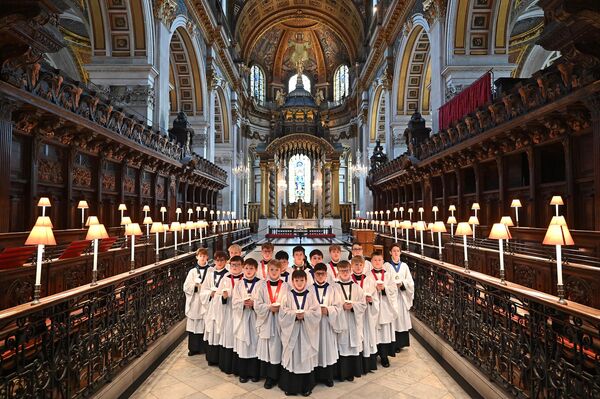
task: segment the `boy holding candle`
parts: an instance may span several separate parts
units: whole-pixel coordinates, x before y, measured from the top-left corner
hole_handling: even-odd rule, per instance
[[[394,352],[398,353],[402,348],[410,345],[409,338],[409,331],[412,327],[409,310],[412,306],[414,298],[414,282],[407,264],[401,261],[400,257],[401,253],[401,248],[396,242],[390,247],[391,262],[388,263],[388,267],[398,290],[398,316],[394,322],[395,334]]]
[[[355,256],[351,259],[352,275],[352,280],[364,291],[366,307],[363,324],[363,349],[362,353],[363,369],[363,373],[367,373],[377,369],[377,349],[376,334],[377,320],[379,313],[379,298],[376,294],[377,290],[374,279],[370,279],[363,273],[364,263],[364,258],[361,256]]]
[[[257,356],[260,361],[260,376],[266,378],[264,385],[265,389],[270,389],[277,384],[280,375],[281,367],[281,359],[282,345],[280,335],[279,317],[280,305],[280,299],[286,296],[288,292],[288,285],[280,279],[280,261],[276,260],[271,260],[268,264],[268,279],[259,283],[258,292],[255,304],[256,316],[256,326],[258,333]]]
[[[279,386],[288,396],[300,393],[304,396],[309,396],[316,383],[316,379],[314,370],[318,363],[319,335],[319,325],[321,317],[320,306],[315,295],[310,294],[307,288],[307,276],[304,270],[295,270],[292,274],[293,289],[282,299],[279,320],[281,328],[281,339],[283,344],[282,361],[283,368],[279,382]]]
[[[208,307],[205,318],[205,332],[204,339],[207,343],[206,354],[206,358],[209,365],[216,365],[219,363],[220,339],[220,335],[223,321],[222,317],[224,312],[222,300],[222,293],[218,292],[221,283],[228,272],[226,268],[227,258],[227,254],[222,251],[216,251],[214,257],[214,266],[212,270],[208,275],[207,280],[207,284],[211,291]]]
[[[266,242],[261,245],[261,250],[262,260],[259,262],[257,275],[260,279],[264,280],[268,279],[268,274],[267,265],[269,261],[273,258],[274,246],[271,242]]]
[[[329,251],[330,259],[328,271],[328,282],[331,284],[335,283],[338,279],[338,272],[337,268],[338,264],[341,260],[341,246],[337,244],[333,244],[329,246]]]
[[[186,296],[185,313],[187,320],[186,330],[188,331],[188,356],[204,353],[205,349],[204,339],[203,335],[205,330],[205,315],[207,310],[211,292],[210,288],[206,279],[211,269],[208,265],[208,253],[205,248],[201,248],[196,251],[197,262],[196,266],[189,271],[183,286],[183,290]]]
[[[333,381],[337,367],[337,363],[339,356],[338,352],[337,333],[340,329],[339,324],[339,317],[343,301],[334,287],[327,282],[327,266],[323,263],[317,263],[314,267],[314,275],[315,281],[312,287],[312,291],[316,297],[321,309],[321,319],[319,329],[319,337],[318,366],[315,371],[316,375],[316,381],[321,382],[330,387],[334,385]]]
[[[367,307],[365,294],[361,288],[352,280],[350,263],[346,261],[340,261],[337,265],[337,269],[339,273],[339,281],[335,282],[336,291],[343,303],[340,307],[339,322],[339,328],[337,338],[339,355],[337,376],[340,381],[346,380],[353,381],[355,377],[360,377],[362,374],[362,358],[361,353],[363,349],[363,327],[364,315]]]
[[[220,339],[219,342],[219,368],[227,374],[237,373],[238,363],[237,357],[233,350],[235,341],[233,328],[232,305],[232,297],[235,287],[240,285],[243,277],[242,268],[243,258],[237,256],[230,259],[230,268],[229,273],[220,284],[218,292],[221,297],[221,313],[220,317],[222,318]]]
[[[258,337],[256,333],[256,313],[254,306],[258,296],[258,289],[255,289],[261,279],[256,276],[256,270],[258,265],[256,260],[249,258],[244,261],[243,271],[244,277],[241,282],[235,286],[232,299],[233,328],[235,337],[234,344],[234,351],[237,355],[239,360],[239,366],[238,370],[240,383],[246,383],[250,378],[254,382],[258,381],[260,377],[260,365],[257,354]]]
[[[388,356],[395,356],[395,351],[393,345],[395,338],[395,332],[394,323],[398,316],[398,290],[393,278],[392,274],[384,269],[384,261],[382,251],[373,251],[371,259],[373,268],[367,277],[375,281],[376,291],[375,295],[378,299],[379,305],[379,311],[376,323],[376,333],[377,351],[380,357],[382,366],[386,369],[390,365]]]

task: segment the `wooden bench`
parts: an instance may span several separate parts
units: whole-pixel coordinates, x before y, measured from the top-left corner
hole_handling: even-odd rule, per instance
[[[19,247],[5,248],[3,252],[0,255],[0,269],[9,269],[16,268],[21,266],[25,263],[32,257],[36,250],[38,246],[25,246],[23,247]]]

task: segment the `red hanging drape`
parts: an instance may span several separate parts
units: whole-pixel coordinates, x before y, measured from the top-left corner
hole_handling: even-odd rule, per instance
[[[491,84],[491,72],[487,72],[483,76],[466,88],[452,99],[439,108],[439,130],[447,129],[452,123],[457,121],[466,115],[474,111],[479,107],[492,101]]]

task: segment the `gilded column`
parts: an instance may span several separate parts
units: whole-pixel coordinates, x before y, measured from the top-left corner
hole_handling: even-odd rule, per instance
[[[340,217],[340,208],[339,204],[340,194],[340,180],[339,175],[340,169],[340,165],[339,161],[332,162],[331,173],[332,176],[331,180],[332,188],[331,203],[332,211],[332,216],[336,218]]]

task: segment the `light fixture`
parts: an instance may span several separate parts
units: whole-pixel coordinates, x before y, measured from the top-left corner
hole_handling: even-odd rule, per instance
[[[553,216],[551,220],[550,225],[554,225],[567,226],[566,220],[565,220],[564,216],[560,215],[562,216]]]
[[[474,210],[475,214],[475,217],[477,217],[477,211],[480,210],[480,206],[479,203],[475,202],[474,204],[473,202],[471,209]]]
[[[402,224],[397,220],[394,220],[389,223],[390,229],[394,228],[394,242],[397,243],[398,241],[397,235],[397,231],[398,227]]]
[[[161,222],[153,222],[150,231],[150,233],[155,233],[156,244],[155,253],[155,258],[157,264],[159,260],[159,233],[164,232],[165,232],[163,223]]]
[[[564,205],[564,204],[563,200],[561,196],[554,196],[551,198],[550,205],[555,205],[555,209],[556,215],[554,216],[559,216],[559,206]]]
[[[567,226],[558,224],[550,224],[545,235],[543,242],[544,245],[555,245],[556,249],[557,279],[557,292],[559,299],[559,303],[564,304],[566,303],[563,283],[562,268],[562,259],[561,246],[566,245],[574,245],[574,242]]]
[[[456,211],[456,206],[454,205],[450,205],[448,209],[451,213],[452,216],[454,216],[454,212]]]
[[[120,203],[118,207],[118,211],[120,211],[121,220],[123,219],[124,215],[124,211],[128,210],[127,209],[126,205],[124,203]]]
[[[189,208],[187,212],[188,214],[188,221],[191,220],[193,212],[193,209],[191,208]]]
[[[179,222],[180,216],[180,215],[182,212],[181,208],[179,207],[177,207],[176,210],[176,214],[177,222]]]
[[[92,240],[93,250],[93,260],[92,281],[90,285],[93,286],[97,285],[97,274],[98,252],[98,239],[104,239],[109,238],[109,236],[104,225],[99,223],[94,224],[90,224],[86,236],[86,240]]]
[[[390,219],[390,215],[391,211],[389,209],[385,211],[387,218],[388,221]]]
[[[403,218],[404,207],[400,207],[399,209],[400,213],[400,219],[404,219]]]
[[[421,255],[424,256],[424,248],[423,237],[423,233],[427,228],[427,224],[423,221],[417,221],[415,225],[415,231],[419,231],[420,233],[420,241]]]
[[[436,221],[433,226],[432,231],[433,232],[437,232],[438,234],[438,242],[439,260],[442,261],[442,239],[441,234],[446,232],[447,231],[445,225],[442,221]]]
[[[120,224],[121,226],[125,226],[132,223],[132,221],[130,217],[123,217]]]
[[[145,219],[148,215],[148,211],[149,213],[150,209],[149,205],[144,205],[142,211],[143,209],[144,215]]]
[[[52,228],[47,225],[49,221],[45,220],[40,220],[40,225],[34,225],[24,245],[37,245],[36,271],[33,303],[38,305],[41,291],[42,258],[45,245],[56,245],[56,241],[53,234]]]
[[[432,211],[434,214],[434,222],[437,221],[437,214],[439,210],[440,209],[436,206],[434,206],[432,207]]]
[[[177,222],[172,222],[170,227],[170,231],[174,232],[174,252],[175,250],[174,256],[177,256],[177,240],[178,232],[182,230],[182,226],[181,226],[180,222],[176,221]]]
[[[149,236],[149,226],[154,223],[153,222],[151,217],[145,217],[142,223],[142,224],[146,225],[146,236]]]
[[[167,232],[169,232],[169,224],[167,223],[163,223],[163,246],[166,247]]]
[[[514,208],[515,208],[515,212],[516,222],[517,228],[519,225],[519,208],[522,207],[521,201],[518,199],[513,199],[511,203],[511,207]]]
[[[126,225],[125,231],[125,235],[131,237],[131,262],[130,273],[133,273],[135,266],[135,236],[141,236],[142,232],[139,223],[130,223]]]
[[[167,212],[167,208],[165,206],[161,206],[160,211],[161,215],[161,219],[164,224],[165,218],[165,213]]]
[[[202,209],[203,213],[203,218],[206,219],[206,213],[208,210],[208,209],[205,205]]]
[[[81,224],[83,229],[85,225],[85,222],[84,224],[85,219],[84,212],[85,214],[85,209],[89,209],[89,207],[87,201],[83,200],[80,200],[78,204],[77,209],[81,209]]]
[[[409,216],[409,220],[412,220],[413,209],[411,208],[408,209]]]
[[[507,225],[502,223],[494,223],[491,230],[488,239],[495,239],[499,240],[499,246],[500,268],[500,283],[506,285],[505,278],[504,255],[503,244],[503,240],[508,240],[512,238],[509,229]]]
[[[398,208],[396,207],[393,208],[394,215],[394,219],[397,219],[397,216]]]
[[[45,216],[45,208],[47,207],[51,207],[51,205],[50,201],[48,197],[41,197],[38,202],[37,206],[40,207],[42,207],[42,216]]]
[[[468,221],[468,225],[469,224],[473,226],[473,242],[475,245],[476,236],[475,229],[476,229],[475,225],[476,226],[480,224],[478,219],[477,216],[471,216]]]
[[[433,229],[434,223],[432,222],[428,223],[427,224],[427,230],[429,230],[431,234],[431,239],[432,245],[435,245],[434,238],[434,233]]]
[[[473,232],[469,223],[465,222],[461,222],[457,224],[456,236],[463,236],[464,259],[464,266],[465,272],[469,272],[468,258],[467,245],[467,236],[472,235]]]
[[[420,213],[420,219],[423,220],[424,207],[423,209],[423,207],[419,207],[418,210],[419,215]]]
[[[455,217],[453,216],[449,216],[447,222],[447,223],[451,225],[451,236],[453,239],[454,235],[454,225],[457,224],[457,221]]]
[[[200,211],[203,209],[199,206],[196,206],[195,211],[196,209],[196,214],[198,220],[200,217]]]
[[[513,227],[514,225],[514,224],[510,216],[503,216],[500,221],[501,224],[503,224],[508,227]]]
[[[401,224],[401,228],[406,230],[406,237],[405,235],[406,241],[406,250],[409,250],[409,230],[412,229],[412,223],[408,220],[404,220]]]
[[[88,216],[87,220],[86,221],[85,226],[88,227],[94,225],[100,224],[97,216]]]
[[[188,235],[189,247],[190,253],[192,249],[192,230],[196,229],[195,228],[195,223],[192,221],[187,221],[184,226],[185,230],[188,230]]]
[[[39,216],[36,221],[35,226],[48,227],[53,228],[53,225],[51,221],[50,217],[46,216]]]

